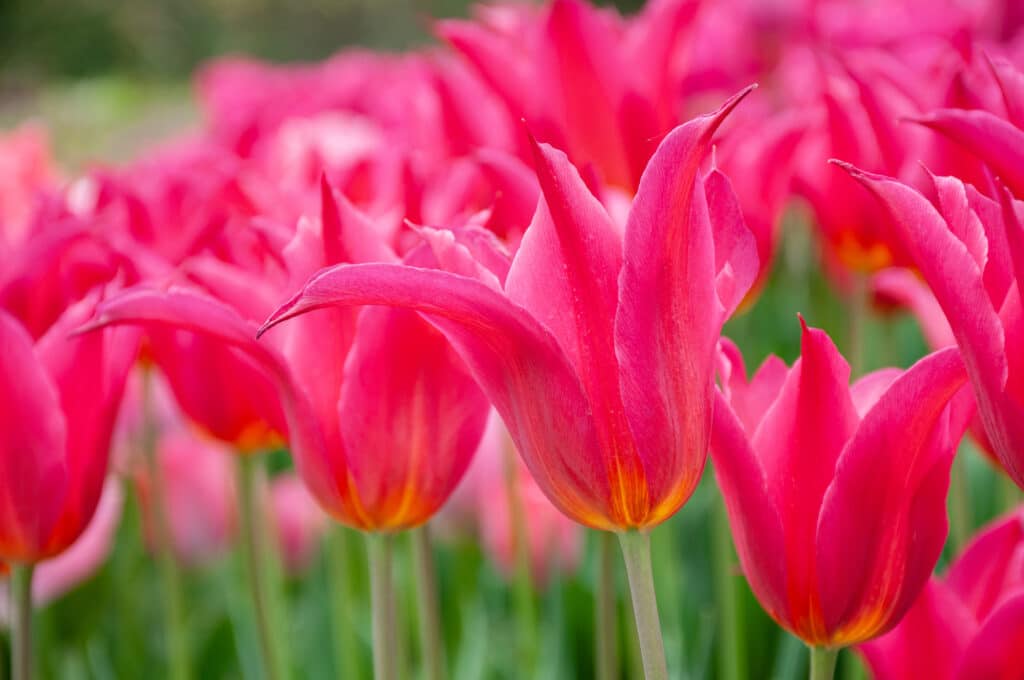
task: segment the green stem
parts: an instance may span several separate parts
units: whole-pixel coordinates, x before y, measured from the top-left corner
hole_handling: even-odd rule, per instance
[[[30,564],[23,565],[19,564],[11,566],[11,586],[12,618],[11,638],[12,652],[12,680],[31,680],[33,676],[32,611],[32,579],[34,566]]]
[[[416,580],[417,609],[422,659],[425,671],[424,676],[427,680],[442,680],[445,676],[445,664],[435,567],[428,525],[411,530],[413,558]]]
[[[744,659],[744,637],[738,610],[738,589],[730,527],[725,506],[720,496],[716,496],[713,509],[713,551],[715,582],[715,591],[719,616],[719,671],[723,680],[738,680],[745,676]]]
[[[328,572],[328,581],[331,597],[331,621],[334,633],[336,672],[341,678],[361,678],[358,642],[350,612],[356,597],[352,582],[352,568],[350,564],[350,551],[352,546],[348,542],[348,529],[341,526],[334,526],[328,535],[325,553]]]
[[[531,570],[527,526],[518,474],[515,453],[510,444],[504,448],[504,476],[508,501],[510,509],[512,540],[515,562],[515,607],[521,667],[527,675],[532,675],[536,662],[537,646],[537,619],[534,587]]]
[[[864,680],[866,676],[864,665],[855,653],[852,648],[846,648],[841,657],[841,677],[845,680]]]
[[[959,554],[969,539],[971,532],[970,509],[970,497],[968,471],[967,452],[962,446],[954,458],[950,484],[949,498],[950,534],[954,554]]]
[[[617,639],[616,630],[615,555],[615,538],[612,532],[599,532],[597,536],[599,557],[598,566],[598,586],[596,606],[596,658],[597,680],[613,680],[618,677]]]
[[[839,652],[839,649],[824,647],[810,647],[810,680],[833,680]]]
[[[272,579],[274,574],[270,560],[263,517],[263,510],[259,495],[259,485],[262,480],[260,457],[250,455],[236,455],[238,462],[238,484],[240,508],[240,530],[243,552],[248,573],[261,654],[266,677],[270,680],[285,680],[289,674],[278,616],[280,612],[275,602],[277,591]]]
[[[168,673],[169,680],[186,680],[190,678],[189,650],[186,632],[181,573],[173,552],[172,539],[166,511],[166,499],[163,475],[158,463],[156,419],[153,409],[151,371],[144,368],[142,401],[143,413],[142,446],[150,482],[151,509],[155,533],[155,549],[164,600],[164,633],[166,637]]]
[[[861,376],[865,369],[865,353],[867,324],[870,302],[870,287],[867,275],[855,271],[852,275],[852,289],[850,293],[848,325],[848,358],[852,377],[856,378]]]
[[[365,533],[370,576],[373,640],[374,676],[376,680],[395,680],[397,663],[395,639],[395,621],[392,572],[393,536],[383,533]]]
[[[651,562],[650,542],[649,533],[631,530],[618,534],[627,572],[646,680],[667,680],[668,676],[664,647],[657,606]]]

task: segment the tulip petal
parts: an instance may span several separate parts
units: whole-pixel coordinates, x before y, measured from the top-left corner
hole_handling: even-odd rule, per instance
[[[986,619],[965,652],[957,676],[961,680],[1015,680],[1020,678],[1020,672],[1024,665],[1024,593],[1018,593],[995,610],[990,617]]]
[[[967,379],[957,348],[946,348],[924,358],[896,379],[872,407],[845,448],[835,469],[835,478],[825,495],[817,528],[817,576],[826,628],[838,643],[846,644],[866,640],[888,629],[900,619],[930,575],[942,549],[947,530],[945,499],[952,459],[966,423],[959,424],[960,432],[950,432],[947,405]],[[864,499],[870,496],[873,502],[865,504]]]
[[[827,488],[833,480],[837,461],[843,448],[853,434],[859,420],[848,387],[850,368],[828,336],[821,330],[807,327],[801,318],[802,336],[801,357],[789,372],[778,396],[766,413],[751,441],[764,469],[770,495],[777,507],[785,532],[785,556],[793,627],[806,639],[818,638],[824,634],[817,602],[807,603],[807,594],[816,592],[814,577],[815,560],[814,549],[817,520]]]
[[[688,497],[699,477],[708,444],[716,346],[723,320],[721,306],[715,290],[715,251],[705,198],[698,179],[699,166],[708,151],[715,130],[750,88],[728,100],[719,110],[678,127],[663,140],[645,170],[627,222],[624,239],[624,262],[618,284],[619,303],[615,318],[615,346],[619,364],[622,399],[636,445],[644,465],[653,498],[665,498],[664,509],[674,511]]]
[[[759,273],[759,260],[756,242],[752,233],[748,230],[739,201],[727,176],[716,169],[710,172],[704,182],[715,247],[716,289],[725,317],[731,316],[753,284]]]
[[[602,462],[608,469],[610,487],[617,490],[613,500],[626,527],[642,524],[652,503],[647,481],[626,420],[619,386],[613,327],[617,298],[617,279],[622,263],[621,242],[606,211],[591,193],[564,154],[546,145],[534,144],[535,165],[543,195],[534,220],[524,236],[505,285],[508,297],[531,312],[552,332],[572,362],[588,396],[591,410],[603,416],[595,419],[601,441],[601,452],[612,452],[613,458]]]
[[[267,345],[256,341],[256,326],[245,321],[230,307],[204,295],[182,289],[172,289],[166,292],[141,287],[128,290],[101,304],[93,321],[82,327],[78,332],[86,332],[117,324],[138,325],[156,330],[180,330],[195,333],[197,337],[239,350],[264,372],[267,380],[272,380],[281,403],[267,405],[270,413],[279,408],[287,419],[288,438],[299,473],[323,507],[330,509],[346,503],[346,473],[341,456],[330,456],[325,447],[324,437],[307,397],[295,384],[289,370],[282,357]]]
[[[779,557],[785,553],[783,529],[777,508],[768,494],[767,480],[760,462],[751,447],[743,426],[724,397],[716,389],[711,440],[711,453],[716,479],[722,491],[730,521],[733,538],[743,571],[753,591],[768,613],[777,621],[788,620],[789,610],[786,594],[786,561]]]
[[[1010,515],[991,524],[979,532],[950,568],[945,579],[947,584],[970,609],[977,620],[984,620],[998,603],[1003,593],[1011,588],[1024,584],[1024,574],[1012,573],[1011,567],[1024,539],[1024,513],[1018,510]]]
[[[318,273],[300,292],[269,319],[260,332],[283,321],[317,309],[334,306],[385,305],[417,310],[441,330],[460,354],[480,386],[501,415],[529,469],[547,496],[567,515],[594,528],[612,529],[607,513],[608,481],[604,468],[594,462],[599,442],[583,387],[554,337],[522,308],[480,282],[443,271],[385,264],[335,266]]]
[[[902,680],[915,677],[924,677],[930,680],[952,680],[955,676],[955,669],[977,628],[974,618],[952,591],[939,580],[931,579],[908,613],[894,630],[861,646],[859,650],[870,668],[875,680]]]
[[[398,308],[371,308],[361,310],[355,341],[347,357],[337,412],[352,477],[369,526],[364,529],[399,530],[417,526],[428,519],[440,508],[463,477],[479,441],[489,408],[487,401],[443,335],[415,312]]]
[[[1024,129],[1024,74],[1005,58],[989,58],[989,65],[998,84],[1007,110],[1009,121],[1014,124],[1017,128]]]
[[[0,412],[0,477],[5,481],[0,487],[0,557],[6,561],[36,561],[59,515],[68,480],[66,462],[67,428],[60,404],[60,393],[36,356],[31,339],[24,327],[10,315],[0,309],[0,375],[4,380]]]
[[[915,120],[920,123],[935,130],[961,145],[987,164],[1009,186],[1016,196],[1024,196],[1024,171],[1019,160],[1024,157],[1024,131],[990,112],[982,110],[941,109]]]
[[[624,92],[623,73],[614,48],[619,38],[607,16],[589,4],[578,0],[553,0],[543,29],[546,49],[539,56],[538,71],[549,88],[544,94],[561,104],[554,109],[562,112],[561,126],[567,137],[567,148],[577,166],[593,164],[599,171],[604,182],[615,186],[632,187],[635,183],[618,116]]]
[[[36,352],[58,390],[67,428],[66,460],[68,479],[60,518],[51,531],[46,547],[47,556],[55,555],[70,546],[87,527],[99,502],[107,474],[111,438],[128,374],[138,352],[138,333],[128,329],[115,329],[83,336],[69,337],[73,331],[91,316],[96,306],[96,296],[90,296],[67,310],[37,343]]]

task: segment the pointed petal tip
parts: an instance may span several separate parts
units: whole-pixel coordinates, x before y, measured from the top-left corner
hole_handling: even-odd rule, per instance
[[[710,117],[720,120],[722,120],[732,112],[740,102],[758,87],[758,83],[752,83],[727,99],[717,110],[710,114]]]

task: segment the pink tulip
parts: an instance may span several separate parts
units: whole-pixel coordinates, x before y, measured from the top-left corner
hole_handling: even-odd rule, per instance
[[[936,297],[962,353],[978,405],[978,413],[992,448],[1005,470],[1020,485],[1024,485],[1024,405],[1024,369],[1016,359],[1024,330],[1019,289],[1022,278],[1019,267],[1024,261],[1024,243],[1017,211],[1020,205],[1002,191],[1002,206],[954,177],[931,177],[931,183],[937,199],[935,204],[913,189],[893,179],[864,172],[846,164],[841,165],[872,192],[891,215],[920,272]]]
[[[902,622],[886,635],[866,644],[860,649],[877,680],[894,680],[911,677],[926,677],[936,680],[991,680],[1016,678],[1024,664],[1024,544],[1024,514],[1019,510],[981,531],[953,564],[943,579],[932,578]]]
[[[756,250],[726,179],[720,174],[704,179],[699,170],[717,127],[746,91],[715,112],[677,128],[664,140],[645,171],[622,235],[563,153],[545,145],[534,145],[535,164],[544,197],[509,269],[485,265],[499,260],[484,241],[462,242],[457,234],[435,230],[424,233],[444,271],[393,264],[342,265],[319,272],[263,326],[269,327],[317,309],[371,304],[416,309],[441,330],[460,354],[500,414],[538,486],[561,511],[582,524],[602,529],[650,528],[670,517],[691,495],[703,469],[710,426],[715,348],[721,325],[745,294],[757,273]]]
[[[6,381],[4,405],[0,410],[2,444],[0,448],[0,479],[5,480],[0,496],[0,560],[32,564],[59,555],[78,539],[94,514],[105,479],[112,431],[123,386],[136,349],[133,339],[122,331],[69,339],[70,332],[92,313],[96,300],[92,297],[70,308],[44,336],[34,344],[24,327],[7,313],[0,311],[0,375]]]
[[[873,373],[849,386],[850,368],[824,332],[803,325],[802,357],[790,368],[771,356],[748,383],[739,352],[727,342],[721,391],[715,404],[712,449],[716,476],[724,496],[741,565],[759,602],[777,623],[812,646],[837,647],[858,643],[885,633],[901,619],[924,586],[940,554],[948,530],[945,505],[951,462],[965,425],[965,411],[947,405],[967,379],[958,352],[951,347],[926,357],[905,372],[890,368]]]

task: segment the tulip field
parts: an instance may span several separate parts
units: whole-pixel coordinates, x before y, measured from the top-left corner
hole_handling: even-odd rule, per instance
[[[474,4],[457,16],[420,16],[423,35],[395,51],[340,43],[328,58],[288,62],[236,53],[206,56],[184,84],[136,91],[155,123],[117,117],[105,137],[134,145],[101,144],[73,126],[88,116],[88,84],[57,115],[40,109],[5,117],[0,91],[0,680],[64,679],[689,680],[1024,680],[1024,4],[1018,0],[656,0],[620,8],[576,0]],[[72,159],[62,140],[83,137]]]

